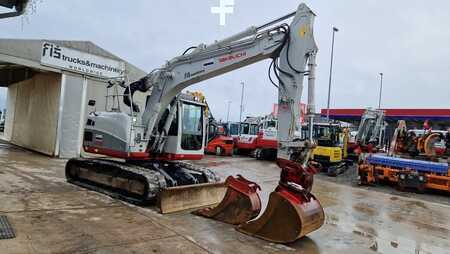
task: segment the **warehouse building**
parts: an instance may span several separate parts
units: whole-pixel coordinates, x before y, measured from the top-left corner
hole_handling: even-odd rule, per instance
[[[95,110],[109,110],[113,107],[125,110],[129,108],[122,104],[122,100],[116,97],[114,101],[105,95],[122,94],[123,89],[107,88],[107,80],[122,78],[129,82],[142,78],[146,73],[131,64],[88,41],[23,40],[13,39],[0,39],[0,86],[7,87],[7,109],[3,139],[19,146],[52,156],[67,158],[80,155],[83,135],[83,127],[87,116],[94,108],[87,105],[89,100],[96,100]],[[137,94],[135,100],[142,107],[145,100],[145,94]]]

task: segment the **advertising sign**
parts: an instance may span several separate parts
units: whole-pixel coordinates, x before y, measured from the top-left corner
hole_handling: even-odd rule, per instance
[[[47,66],[54,67],[87,75],[103,78],[116,78],[124,75],[125,66],[124,62],[119,61],[104,57],[83,52],[77,50],[59,46],[53,43],[47,42],[42,43],[41,64]]]

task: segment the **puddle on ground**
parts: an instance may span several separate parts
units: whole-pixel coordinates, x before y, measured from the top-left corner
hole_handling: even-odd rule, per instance
[[[402,235],[395,235],[385,230],[377,230],[370,226],[349,222],[341,221],[337,215],[333,214],[328,214],[326,218],[325,224],[337,227],[341,232],[350,233],[369,239],[371,243],[367,247],[375,252],[390,254],[402,254],[406,253],[423,254],[450,254],[450,250],[439,247],[426,242],[419,242]]]

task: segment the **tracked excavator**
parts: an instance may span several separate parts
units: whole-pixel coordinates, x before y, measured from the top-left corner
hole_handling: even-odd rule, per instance
[[[312,117],[314,106],[315,59],[318,50],[313,35],[313,23],[315,15],[305,4],[300,4],[296,11],[260,26],[253,26],[239,33],[209,45],[202,44],[190,48],[161,67],[154,70],[141,79],[126,86],[123,98],[125,104],[129,105],[132,113],[112,112],[94,112],[88,116],[83,145],[86,151],[111,157],[98,159],[74,158],[66,163],[66,177],[69,182],[138,204],[144,204],[157,199],[162,213],[197,207],[220,203],[215,207],[205,208],[195,212],[200,215],[232,224],[241,232],[270,241],[284,243],[291,242],[321,227],[324,222],[324,211],[319,201],[311,192],[315,170],[307,161],[314,143],[310,140],[298,138],[294,133],[301,129],[299,108],[304,78],[308,77],[308,111]],[[277,163],[281,170],[279,184],[270,195],[268,207],[260,217],[254,220],[260,213],[261,203],[258,193],[259,185],[240,176],[230,176],[224,184],[211,170],[195,167],[181,160],[201,159],[204,147],[204,121],[201,104],[181,97],[180,92],[191,85],[252,64],[270,58],[269,78],[279,92],[278,139]],[[137,91],[146,93],[150,91],[145,108],[142,112],[133,101],[133,94]],[[292,18],[290,25],[283,22]]]
[[[358,130],[355,140],[359,153],[364,152],[370,153],[375,152],[383,148],[384,144],[384,139],[386,126],[385,119],[385,114],[384,110],[378,109],[367,109],[362,116]]]

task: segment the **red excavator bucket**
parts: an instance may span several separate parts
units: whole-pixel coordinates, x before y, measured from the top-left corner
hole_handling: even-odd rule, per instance
[[[261,202],[257,190],[260,190],[260,186],[253,182],[247,180],[239,174],[237,178],[230,176],[226,179],[227,190],[224,198],[215,208],[206,208],[192,212],[195,214],[227,223],[237,225],[248,221],[258,216],[261,209]]]
[[[269,201],[267,208],[261,216],[257,219],[238,226],[237,230],[246,234],[260,238],[268,241],[280,243],[287,243],[292,242],[321,227],[324,222],[324,212],[320,203],[313,195],[306,191],[300,192],[279,185],[275,191],[270,194]]]

